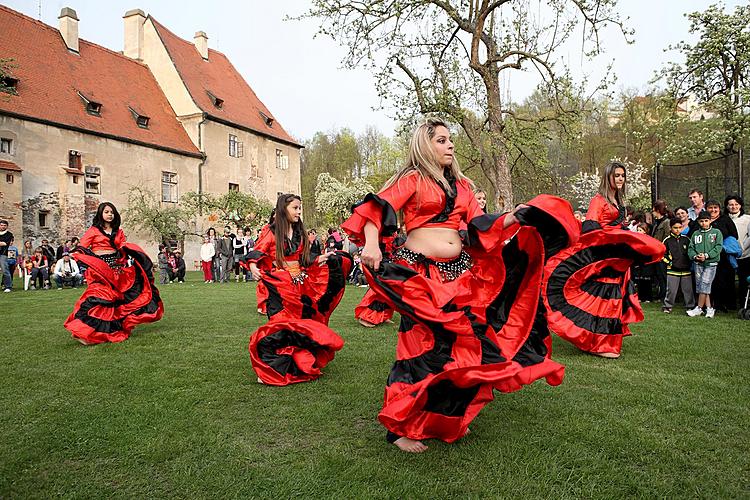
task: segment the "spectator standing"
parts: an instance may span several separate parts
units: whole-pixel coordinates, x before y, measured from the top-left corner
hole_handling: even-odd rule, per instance
[[[166,245],[160,243],[159,248],[159,253],[157,258],[158,262],[159,274],[159,284],[168,284],[170,280],[169,279],[169,250]]]
[[[55,257],[56,261],[62,259],[64,253],[66,252],[70,253],[71,249],[71,239],[66,239],[64,243],[65,244],[62,244],[57,248]]]
[[[49,288],[48,281],[49,283],[49,266],[50,268],[49,260],[41,247],[37,247],[37,248],[32,259],[32,268],[31,272],[32,290],[36,289],[37,280],[39,280],[40,288],[47,289]]]
[[[643,303],[648,303],[652,301],[653,297],[653,289],[652,284],[654,275],[655,267],[653,264],[647,265],[639,264],[631,266],[632,276],[637,288],[637,295],[639,300]],[[647,223],[643,222],[637,224],[635,231],[641,234],[649,234],[651,229]]]
[[[209,236],[205,234],[203,243],[200,250],[201,264],[205,283],[213,283],[212,267],[213,259],[215,255],[215,246],[211,241]]]
[[[690,244],[690,238],[682,234],[682,222],[676,217],[670,220],[671,227],[670,234],[663,240],[666,250],[664,260],[667,271],[667,289],[663,304],[662,312],[671,313],[676,301],[677,293],[681,288],[685,307],[687,311],[695,309],[695,300],[691,267],[691,261],[688,255],[688,248]]]
[[[244,229],[237,227],[237,234],[233,238],[233,265],[236,283],[240,281],[240,262],[246,252]]]
[[[700,229],[692,234],[690,244],[688,248],[688,257],[695,262],[695,274],[696,290],[698,294],[698,305],[687,313],[690,317],[701,315],[705,305],[707,318],[713,318],[715,313],[710,296],[722,247],[723,240],[721,232],[717,229],[712,227],[709,213],[704,210],[697,216]]]
[[[14,238],[8,247],[7,262],[11,278],[11,284],[18,263],[19,251],[17,247],[14,243]],[[20,276],[20,270],[19,273]]]
[[[711,299],[713,308],[722,312],[726,312],[736,308],[735,271],[725,250],[722,248],[719,261],[717,266],[716,275],[712,289],[713,291]],[[736,240],[738,235],[736,226],[729,217],[721,212],[722,208],[718,201],[711,200],[706,203],[706,209],[709,214],[712,228],[718,229],[722,235],[723,241],[727,241],[727,238],[732,237]]]
[[[662,242],[670,235],[670,220],[672,216],[668,209],[666,201],[659,199],[654,202],[652,207],[653,225],[651,236]],[[654,284],[656,288],[657,300],[662,301],[665,299],[667,284],[666,263],[661,261],[651,265],[653,269]]]
[[[3,219],[4,220],[0,220],[0,272],[2,275],[2,285],[4,293],[9,293],[12,288],[12,276],[9,269],[8,262],[8,249],[14,239],[12,232],[8,230],[8,221]]]
[[[245,255],[243,255],[243,260],[246,255],[254,250],[256,240],[257,236],[255,230],[247,226],[244,231],[245,233]],[[245,268],[244,273],[246,282],[254,281],[254,278],[250,272],[249,269]]]
[[[170,268],[169,273],[169,277],[172,282],[176,281],[179,283],[184,283],[185,280],[186,268],[185,262],[180,251],[181,250],[176,250],[172,253],[173,258],[170,263],[172,267]]]
[[[688,209],[685,207],[679,206],[675,211],[675,217],[680,221],[681,227],[681,234],[689,237],[691,233],[698,228],[697,222],[692,220],[689,218]]]
[[[210,241],[214,246],[214,256],[212,262],[212,282],[220,282],[220,260],[219,247],[220,239],[217,234],[214,228],[210,227],[207,232]]]
[[[315,229],[310,229],[308,232],[308,239],[310,243],[310,253],[319,255],[323,253],[322,252],[321,244],[317,236],[317,233]]]
[[[730,218],[735,225],[738,234],[737,238],[743,253],[737,261],[737,272],[739,280],[739,300],[742,305],[748,288],[747,279],[750,274],[750,215],[744,213],[744,199],[738,195],[730,195],[724,201],[726,215]]]
[[[219,242],[220,272],[220,282],[227,283],[229,279],[229,272],[233,265],[233,240],[230,227],[229,226],[225,226],[223,235]]]
[[[328,237],[326,241],[326,248],[328,252],[336,250],[343,250],[343,239],[339,231],[335,228],[328,228]]]
[[[70,254],[67,252],[63,252],[60,259],[56,262],[53,275],[54,279],[57,284],[58,290],[62,290],[66,283],[74,289],[81,284],[83,279],[80,273],[77,263],[70,258]]]
[[[704,197],[703,192],[697,189],[693,189],[689,194],[689,198],[691,205],[688,209],[688,213],[690,220],[697,220],[698,214],[705,208],[704,201]]]

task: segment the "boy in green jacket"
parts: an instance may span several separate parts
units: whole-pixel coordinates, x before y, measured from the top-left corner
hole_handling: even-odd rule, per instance
[[[695,262],[695,272],[696,290],[698,294],[698,305],[686,313],[691,317],[701,315],[704,304],[706,307],[706,318],[713,318],[716,310],[711,307],[710,296],[712,283],[714,279],[723,244],[723,238],[721,232],[715,228],[711,228],[710,216],[707,211],[702,210],[697,219],[701,230],[693,232],[688,249],[688,257]]]

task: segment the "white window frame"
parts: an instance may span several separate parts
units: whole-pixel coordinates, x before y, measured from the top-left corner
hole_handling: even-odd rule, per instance
[[[165,171],[162,171],[162,178],[161,201],[167,203],[178,203],[178,177],[177,173]]]

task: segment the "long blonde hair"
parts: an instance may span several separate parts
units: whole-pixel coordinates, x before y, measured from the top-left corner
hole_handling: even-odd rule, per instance
[[[627,180],[627,169],[624,163],[617,161],[611,161],[605,165],[605,166],[598,193],[602,195],[609,203],[620,207],[624,206]],[[621,189],[616,189],[612,184],[612,178],[617,168],[622,168],[625,175],[625,183]]]
[[[448,125],[444,121],[434,118],[429,118],[415,129],[410,141],[408,158],[404,164],[385,184],[383,190],[397,183],[399,179],[411,172],[417,172],[422,179],[431,179],[440,185],[451,195],[455,195],[449,181],[445,178],[443,168],[438,161],[431,140],[435,137],[438,126],[448,129]],[[466,177],[462,173],[454,154],[450,168],[451,174],[457,180],[465,179],[473,186],[472,182]]]

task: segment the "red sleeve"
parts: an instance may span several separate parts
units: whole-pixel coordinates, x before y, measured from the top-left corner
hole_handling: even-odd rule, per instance
[[[114,242],[117,249],[120,249],[125,244],[126,240],[126,238],[122,229],[118,229]]]
[[[366,224],[371,221],[377,227],[381,237],[391,236],[397,229],[397,223],[396,212],[402,209],[416,192],[419,174],[415,172],[404,175],[392,185],[383,189],[376,195],[371,193],[366,196],[363,201],[354,206],[352,216],[341,225],[342,229],[349,234],[351,240],[357,244],[363,244],[365,240],[363,231]]]
[[[269,225],[263,227],[260,233],[252,251],[247,254],[246,262],[255,263],[260,269],[270,269],[275,258],[275,236]]]

